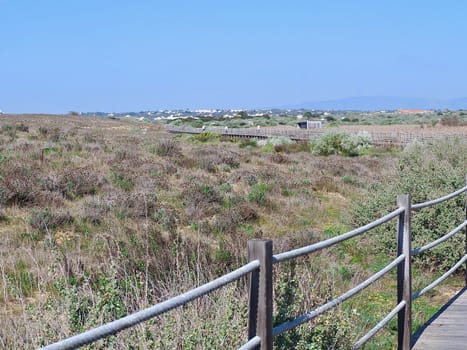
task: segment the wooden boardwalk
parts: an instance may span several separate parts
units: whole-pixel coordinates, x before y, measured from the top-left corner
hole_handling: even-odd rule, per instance
[[[206,129],[174,126],[170,125],[166,129],[172,133],[200,134],[207,131],[228,137],[243,138],[257,138],[262,139],[276,137],[286,137],[296,141],[308,141],[317,137],[323,134],[326,130],[321,128],[311,129],[285,128],[266,127],[261,129],[253,128],[234,128],[228,129],[216,127],[210,127]],[[465,139],[467,136],[466,132],[452,132],[449,134],[440,134],[424,132],[366,132],[371,136],[372,144],[379,146],[404,146],[414,141],[427,142],[432,142],[446,138],[454,138]]]
[[[427,324],[419,333],[414,335],[415,344],[413,350],[429,350],[433,349],[440,350],[463,350],[467,349],[467,290],[465,287],[439,311]]]

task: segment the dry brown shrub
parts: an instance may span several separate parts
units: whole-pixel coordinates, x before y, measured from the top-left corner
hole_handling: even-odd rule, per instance
[[[203,145],[202,147],[198,147],[192,151],[192,158],[197,166],[201,169],[205,170],[212,173],[216,172],[219,165],[226,165],[232,168],[237,168],[239,165],[239,157],[237,153],[218,147],[214,145]]]
[[[140,150],[137,146],[137,143],[133,144],[125,144],[124,146],[120,146],[114,151],[112,156],[108,162],[110,166],[114,166],[128,172],[134,172],[140,167],[148,162],[148,161]]]
[[[440,124],[444,126],[455,127],[466,125],[464,124],[466,123],[457,116],[443,116],[440,121]]]
[[[302,247],[315,243],[321,240],[321,235],[317,232],[311,229],[307,228],[295,233],[285,236],[274,239],[274,250],[277,252],[283,252]]]
[[[103,150],[103,146],[99,143],[95,143],[96,142],[92,143],[88,143],[84,144],[84,150],[89,153],[93,153],[94,154],[102,151]]]
[[[156,146],[156,152],[159,156],[164,157],[169,157],[176,156],[180,155],[181,151],[181,149],[178,144],[171,139],[165,139],[160,141],[159,141]]]
[[[162,163],[161,168],[162,173],[168,175],[172,175],[177,173],[178,172],[178,168],[176,165],[169,161],[166,161]]]
[[[186,156],[182,154],[180,154],[173,158],[173,164],[174,162],[175,166],[180,167],[187,169],[189,169],[194,168],[197,164],[196,159],[195,159],[192,157]]]
[[[12,144],[11,144],[10,148],[16,150],[24,152],[30,151],[36,148],[38,146],[34,143],[29,141],[23,140],[19,140]]]
[[[5,166],[1,173],[0,182],[0,203],[8,205],[14,204],[22,206],[34,204],[36,202],[37,196],[36,196],[39,191],[38,181],[37,180],[36,171],[24,165],[18,165],[9,163],[5,169]]]
[[[152,191],[155,189],[169,189],[168,180],[165,176],[160,176],[158,171],[157,176],[153,175],[151,177],[151,172],[156,170],[150,170],[146,173],[142,169],[140,176],[135,179],[135,184],[137,188],[143,189],[147,191]]]
[[[207,178],[200,176],[194,176],[186,182],[180,197],[185,203],[185,212],[189,219],[194,219],[198,220],[207,216],[212,215],[218,211],[222,202],[222,197],[216,187],[216,184]]]
[[[46,231],[55,229],[69,224],[74,221],[74,217],[67,211],[63,209],[58,209],[46,208],[32,212],[29,219],[29,223],[31,227],[40,231]]]
[[[272,162],[279,164],[284,164],[289,163],[289,159],[286,155],[279,153],[275,153],[270,156]]]
[[[37,203],[39,204],[48,205],[52,205],[56,207],[64,206],[66,201],[66,199],[61,192],[45,190],[42,190],[37,196]]]
[[[8,219],[6,214],[5,209],[4,207],[0,205],[0,222],[6,222]]]
[[[17,123],[16,125],[15,123],[15,128],[18,132],[19,131],[27,133],[29,132],[29,128],[26,124],[22,123]]]
[[[66,170],[60,177],[60,187],[64,195],[70,199],[85,196],[83,195],[94,194],[98,191],[101,186],[105,184],[106,180],[96,171],[90,168],[84,167],[79,167]]]
[[[118,214],[126,217],[137,218],[147,218],[154,217],[154,214],[158,207],[158,201],[155,193],[140,189],[129,192],[115,192],[105,198],[105,202],[112,208],[117,211]]]
[[[245,202],[237,205],[224,211],[217,215],[214,221],[212,229],[220,233],[224,233],[233,234],[237,232],[238,225],[245,223],[252,222],[258,218],[258,213],[255,207],[250,203]]]
[[[245,202],[240,204],[236,207],[236,210],[242,222],[248,222],[256,220],[258,217],[258,213],[255,206],[254,206],[250,203]]]
[[[209,172],[214,173],[217,171],[218,159],[216,159],[216,155],[208,154],[204,154],[206,155],[199,156],[198,159],[198,164],[199,168],[205,170]]]
[[[330,192],[337,192],[339,191],[339,187],[335,179],[329,176],[322,176],[318,178],[313,180],[313,189],[317,191]]]
[[[58,142],[64,140],[66,140],[67,136],[67,134],[61,131],[61,129],[57,127],[50,129],[48,133],[47,132],[48,138],[48,140],[52,142]]]
[[[86,200],[82,204],[80,217],[84,220],[96,225],[101,224],[110,210],[110,206],[109,202],[105,200],[98,196],[93,196]]]

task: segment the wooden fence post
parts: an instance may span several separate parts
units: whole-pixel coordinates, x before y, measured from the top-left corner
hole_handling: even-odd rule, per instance
[[[410,350],[411,346],[411,333],[412,317],[411,296],[412,292],[411,267],[411,201],[409,195],[399,195],[397,198],[397,205],[405,209],[404,212],[399,215],[398,224],[398,245],[397,252],[398,256],[404,254],[405,258],[403,262],[397,266],[397,299],[399,304],[403,300],[406,302],[405,306],[398,314],[398,350]]]
[[[272,249],[273,245],[271,240],[250,240],[248,243],[248,261],[259,260],[260,264],[259,270],[250,273],[249,301],[249,309],[248,340],[258,335],[261,339],[260,350],[271,350],[273,342],[272,328],[273,308],[273,295],[272,272]]]

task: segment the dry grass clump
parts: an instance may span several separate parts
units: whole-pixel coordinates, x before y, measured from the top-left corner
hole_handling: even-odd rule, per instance
[[[130,192],[117,192],[112,196],[107,199],[111,208],[117,211],[118,215],[135,218],[149,218],[153,217],[157,208],[157,195],[153,192],[148,192],[140,190],[135,190]]]
[[[159,141],[156,146],[156,154],[162,157],[172,157],[176,156],[180,154],[180,147],[171,139],[166,139]]]
[[[98,225],[102,223],[107,215],[111,209],[111,203],[107,200],[104,199],[99,196],[90,196],[83,202],[80,216],[82,220],[89,222],[95,225]]]
[[[271,160],[275,163],[280,164],[284,164],[289,162],[290,161],[288,157],[286,155],[279,153],[275,153],[271,155]]]
[[[0,205],[0,222],[5,222],[9,219],[8,218],[6,214],[4,207]]]
[[[71,224],[74,220],[73,216],[67,211],[62,209],[57,209],[45,208],[40,210],[34,210],[32,211],[29,219],[29,223],[32,228],[43,232],[56,229],[67,225]]]
[[[32,150],[35,149],[35,145],[33,142],[24,140],[21,140],[11,143],[9,146],[10,149],[18,151],[27,152]]]
[[[71,200],[85,196],[97,193],[100,188],[105,184],[106,180],[101,174],[91,168],[85,167],[73,167],[69,169],[63,169],[56,182],[48,183],[53,186],[47,189],[62,193],[67,198]]]

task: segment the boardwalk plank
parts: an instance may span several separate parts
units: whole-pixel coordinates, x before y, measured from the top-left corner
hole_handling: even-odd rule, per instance
[[[467,296],[465,288],[455,296],[435,317],[431,319],[429,323],[423,331],[417,338],[416,342],[413,347],[413,350],[430,350],[434,349],[453,350],[467,350]]]

